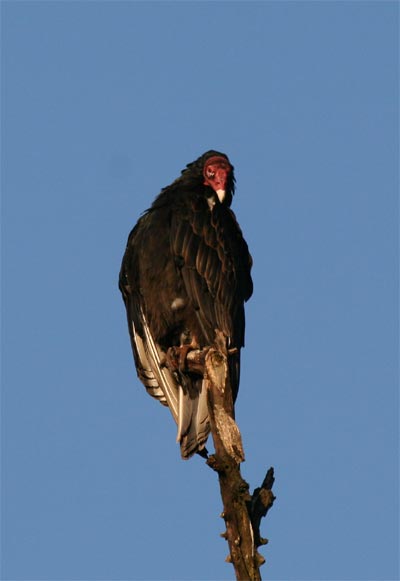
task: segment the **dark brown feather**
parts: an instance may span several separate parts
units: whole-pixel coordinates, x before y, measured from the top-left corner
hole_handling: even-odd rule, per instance
[[[216,328],[226,335],[227,347],[236,347],[239,351],[230,359],[230,372],[234,399],[237,395],[240,369],[240,349],[244,343],[244,302],[252,295],[251,258],[234,214],[229,207],[234,188],[233,169],[231,174],[225,201],[221,204],[213,189],[203,185],[203,167],[207,158],[218,153],[212,150],[188,166],[181,177],[162,191],[148,211],[144,214],[130,234],[120,273],[120,288],[124,298],[135,361],[139,377],[151,394],[170,407],[179,428],[182,456],[187,457],[203,448],[209,430],[208,419],[201,378],[179,372],[172,373],[161,370],[166,353],[170,347],[192,342],[202,347],[214,344]]]

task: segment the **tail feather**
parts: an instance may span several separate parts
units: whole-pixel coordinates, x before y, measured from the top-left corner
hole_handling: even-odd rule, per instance
[[[210,427],[207,402],[207,389],[205,380],[201,379],[195,380],[188,380],[193,382],[190,390],[185,389],[180,385],[179,394],[179,415],[177,440],[180,444],[182,458],[187,459],[195,453],[201,451],[204,447],[210,431]]]
[[[186,375],[173,373],[164,365],[165,353],[155,341],[151,333],[144,314],[141,309],[141,325],[143,337],[137,333],[133,320],[131,321],[132,329],[132,342],[138,376],[149,394],[160,401],[163,405],[168,406],[178,427],[177,440],[180,444],[182,458],[186,459],[204,448],[210,429],[207,402],[207,393],[206,382],[201,378],[195,379]]]

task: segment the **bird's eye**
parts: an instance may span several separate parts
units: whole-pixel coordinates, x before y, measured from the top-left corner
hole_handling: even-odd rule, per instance
[[[210,178],[214,178],[215,176],[215,171],[210,168],[208,168],[206,174],[207,172],[207,177]]]

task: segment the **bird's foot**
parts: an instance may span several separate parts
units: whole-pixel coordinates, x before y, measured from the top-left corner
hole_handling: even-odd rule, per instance
[[[165,354],[164,366],[168,367],[173,372],[178,370],[183,373],[193,373],[202,376],[204,375],[205,358],[211,347],[205,347],[201,350],[198,345],[193,343],[189,344],[186,344],[179,346],[170,347]]]
[[[186,363],[187,354],[195,348],[190,344],[186,344],[179,347],[171,347],[167,350],[166,357],[166,363],[169,368],[173,370],[178,370],[181,372],[188,371]]]

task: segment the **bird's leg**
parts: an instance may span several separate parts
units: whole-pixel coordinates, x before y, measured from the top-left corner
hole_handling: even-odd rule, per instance
[[[183,345],[178,349],[180,350],[179,355],[179,370],[183,372],[183,371],[187,371],[186,359],[189,352],[190,351],[196,348],[192,340],[192,343]]]
[[[166,357],[167,366],[175,370],[178,370],[182,372],[186,371],[190,371],[193,369],[188,369],[187,360],[187,356],[189,352],[195,350],[200,349],[195,339],[192,339],[190,343],[184,344],[178,347],[178,346],[171,347],[167,350]]]

